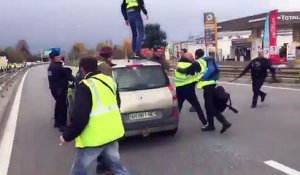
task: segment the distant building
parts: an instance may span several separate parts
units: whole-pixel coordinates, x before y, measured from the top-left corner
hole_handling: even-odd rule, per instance
[[[224,60],[247,61],[253,59],[258,56],[258,50],[262,48],[262,41],[264,25],[266,17],[268,13],[261,14],[235,19],[218,23],[218,54],[220,60]],[[279,12],[278,27],[277,44],[279,47],[286,45],[290,45],[294,42],[300,42],[300,12]],[[188,48],[188,45],[194,44],[198,44],[199,48],[203,47],[204,41],[204,37],[194,37],[194,42],[181,42],[174,44],[174,49],[183,47]],[[189,39],[193,38],[190,35]]]

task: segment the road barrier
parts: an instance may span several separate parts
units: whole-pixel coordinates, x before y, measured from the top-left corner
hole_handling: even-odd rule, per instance
[[[8,71],[7,71],[1,75],[0,76],[0,98],[6,97],[5,96],[5,94],[13,84],[18,74],[24,70],[28,68],[29,67],[22,67],[24,68],[12,69]]]
[[[276,68],[276,78],[280,81],[282,81],[294,83],[300,83],[300,68]],[[241,66],[222,65],[220,66],[221,72],[221,77],[233,78],[238,76],[243,71],[245,67]],[[169,64],[175,69],[177,64],[177,60],[169,60]],[[244,76],[250,76],[250,73],[248,73]]]
[[[9,90],[12,86],[15,80],[17,79],[18,75],[30,68],[34,66],[40,65],[45,63],[34,63],[36,64],[31,64],[24,67],[16,68],[8,70],[4,72],[0,73],[0,98],[1,98],[5,97],[5,93],[9,91]]]

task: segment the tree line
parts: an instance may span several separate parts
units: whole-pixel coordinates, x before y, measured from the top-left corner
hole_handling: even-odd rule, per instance
[[[78,62],[78,59],[83,56],[89,55],[98,56],[98,51],[103,47],[107,46],[112,47],[113,51],[113,55],[114,59],[122,59],[132,54],[131,41],[131,39],[128,39],[124,40],[123,45],[114,45],[112,41],[108,40],[108,41],[101,42],[96,45],[95,49],[91,49],[87,48],[85,44],[82,42],[78,42],[74,43],[72,47],[70,52],[68,54],[68,60],[71,62]],[[161,47],[165,48],[168,45],[167,40],[167,36],[166,32],[162,30],[160,25],[158,24],[147,24],[145,27],[145,36],[144,41],[142,46],[143,48],[152,49],[156,47]]]
[[[131,40],[129,39],[124,40],[123,45],[115,45],[110,41],[101,42],[96,45],[95,49],[91,49],[87,48],[85,44],[81,42],[74,43],[69,53],[67,53],[68,60],[75,62],[78,61],[78,58],[85,55],[94,55],[92,56],[98,55],[98,51],[105,46],[109,46],[113,48],[113,55],[115,59],[120,59],[125,57],[131,55],[132,51],[131,46]],[[0,48],[0,56],[5,56],[9,63],[15,63],[30,62],[34,61],[41,60],[40,55],[34,55],[30,52],[30,48],[28,44],[25,40],[20,40],[14,47]],[[152,49],[156,47],[166,47],[168,43],[167,42],[167,36],[166,32],[162,30],[159,24],[147,24],[145,27],[145,37],[142,48]]]
[[[15,46],[15,47],[0,48],[0,56],[2,57],[6,57],[9,63],[18,63],[35,61],[39,59],[37,55],[32,55],[28,44],[25,40],[19,40]]]

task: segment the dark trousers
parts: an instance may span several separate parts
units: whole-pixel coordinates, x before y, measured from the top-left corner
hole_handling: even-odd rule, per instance
[[[140,54],[140,49],[141,51],[142,44],[144,37],[144,25],[142,17],[140,12],[136,10],[137,11],[128,12],[128,19],[132,32],[132,49],[134,53],[139,54]]]
[[[56,102],[55,104],[55,108],[54,115],[55,121],[54,126],[57,127],[66,126],[67,124],[67,102],[66,104],[67,91],[62,89],[51,89],[51,93]]]
[[[184,86],[178,87],[176,89],[177,96],[178,98],[178,102],[179,110],[180,112],[183,106],[184,101],[186,100],[195,108],[199,118],[203,125],[205,125],[207,124],[207,120],[205,118],[203,111],[196,95],[195,88],[196,83],[192,83]]]
[[[216,117],[219,122],[223,124],[227,124],[228,123],[224,116],[218,111],[217,110],[214,105],[214,94],[215,86],[217,85],[208,85],[210,86],[206,86],[203,88],[204,92],[203,93],[205,102],[205,106],[207,117],[208,123],[210,127],[214,127],[214,117]]]
[[[253,94],[252,105],[255,106],[257,105],[258,98],[259,96],[261,97],[265,95],[265,93],[261,91],[261,87],[262,87],[265,81],[265,77],[261,77],[255,78],[253,76],[252,81],[252,86]]]

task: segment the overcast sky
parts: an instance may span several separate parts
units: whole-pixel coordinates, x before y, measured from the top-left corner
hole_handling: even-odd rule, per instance
[[[25,39],[33,51],[36,51],[46,47],[61,47],[68,50],[74,42],[79,41],[84,42],[90,48],[95,48],[96,43],[106,40],[111,39],[114,43],[121,44],[126,37],[130,37],[130,30],[125,25],[120,9],[121,0],[1,0],[0,15],[0,47],[13,46],[21,39]],[[203,31],[203,12],[214,12],[219,21],[223,21],[256,14],[266,12],[273,9],[279,9],[279,11],[300,11],[300,0],[144,0],[149,14],[150,19],[144,23],[160,23],[163,29],[167,32],[169,41],[172,42],[186,40],[189,34],[196,35],[202,35]]]

